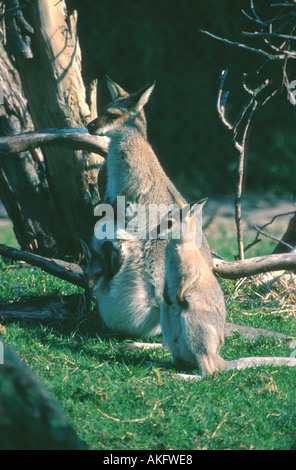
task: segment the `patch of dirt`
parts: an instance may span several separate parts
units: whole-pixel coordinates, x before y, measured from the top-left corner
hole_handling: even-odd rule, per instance
[[[256,235],[255,225],[259,227],[272,220],[275,215],[296,211],[296,204],[288,198],[277,199],[269,197],[263,198],[252,196],[244,196],[242,203],[242,227],[244,232],[244,236],[250,236],[253,240]],[[234,196],[226,196],[209,200],[203,210],[205,233],[213,239],[220,239],[225,236],[230,237],[236,237],[236,228],[234,216],[235,212],[234,203]],[[286,231],[291,215],[287,215],[276,218],[270,227],[265,228],[266,232],[276,237],[281,238]],[[7,225],[12,224],[3,205],[0,203],[0,228]]]
[[[257,232],[254,226],[261,227],[268,222],[276,215],[296,211],[296,204],[288,198],[277,199],[269,197],[263,198],[252,196],[244,196],[242,200],[242,227],[245,235],[249,235],[251,238],[255,238]],[[210,199],[203,210],[205,233],[213,239],[221,239],[221,232],[224,236],[231,237],[236,236],[235,211],[234,197],[227,196],[217,199]],[[286,216],[277,217],[272,224],[263,230],[280,239],[287,229],[288,223],[292,215],[284,215]]]

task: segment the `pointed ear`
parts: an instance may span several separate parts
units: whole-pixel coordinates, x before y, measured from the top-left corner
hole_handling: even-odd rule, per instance
[[[181,210],[185,205],[185,204],[178,196],[173,194],[173,193],[168,186],[167,189],[171,197],[174,204],[178,204],[177,205]]]
[[[195,209],[199,211],[202,210],[203,206],[205,205],[209,198],[207,197],[204,198],[198,201],[196,201],[190,204],[190,215],[192,215]]]
[[[79,238],[82,247],[83,253],[83,255],[85,259],[86,263],[90,263],[89,262],[92,257],[91,249],[90,248],[83,240]]]
[[[125,98],[129,96],[129,93],[128,93],[121,87],[116,83],[109,77],[106,74],[106,80],[107,84],[111,97],[112,101],[113,101],[119,98]]]
[[[132,109],[136,112],[138,112],[142,110],[145,105],[146,105],[153,90],[155,85],[155,81],[153,84],[146,85],[146,86],[137,92],[130,95],[130,100]]]

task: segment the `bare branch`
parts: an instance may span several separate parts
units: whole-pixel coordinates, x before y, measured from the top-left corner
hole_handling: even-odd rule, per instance
[[[292,40],[296,40],[296,36],[281,34],[273,32],[247,32],[243,31],[242,34],[245,36],[253,38],[267,38],[267,37],[283,39]]]
[[[293,247],[287,243],[278,238],[273,236],[266,233],[256,226],[253,227],[259,232],[259,233],[268,238],[284,245],[291,250],[293,249]]]
[[[238,279],[251,276],[257,274],[273,271],[290,270],[296,270],[296,254],[274,254],[265,256],[251,258],[246,260],[240,260],[232,262],[214,259],[214,273],[219,277],[227,279]]]
[[[52,128],[39,131],[34,131],[0,138],[0,155],[22,152],[39,147],[56,145],[74,149],[77,150],[84,150],[105,156],[107,155],[109,139],[105,137],[90,135],[86,129],[56,129]]]
[[[75,285],[85,288],[87,287],[87,283],[85,278],[83,269],[78,265],[74,263],[71,263],[56,259],[51,259],[42,257],[42,256],[15,249],[15,248],[0,244],[0,255],[19,261],[24,261],[32,265],[36,266],[40,268],[46,272],[62,279]]]
[[[214,259],[214,274],[219,277],[227,279],[237,279],[251,276],[257,274],[271,271],[292,270],[296,270],[296,254],[288,254],[276,254],[231,262],[219,259]],[[83,268],[74,263],[69,263],[61,260],[44,258],[38,255],[26,252],[0,244],[0,255],[19,261],[24,261],[30,264],[38,267],[42,269],[46,272],[73,284],[84,288],[88,288]]]
[[[220,83],[217,100],[217,109],[220,119],[227,130],[232,131],[233,136],[232,137],[235,147],[239,151],[238,173],[237,186],[235,202],[235,219],[237,230],[238,250],[239,248],[238,258],[242,260],[244,256],[243,233],[241,223],[241,201],[245,162],[245,153],[246,139],[247,135],[253,115],[258,105],[257,96],[259,93],[269,85],[269,80],[266,80],[255,89],[251,89],[246,83],[246,74],[244,74],[243,85],[244,90],[250,95],[250,97],[235,120],[234,126],[226,119],[225,114],[226,101],[228,96],[228,92],[224,94],[223,89],[227,75],[227,70],[223,70],[220,76]],[[241,141],[240,143],[237,138],[238,128],[240,126],[248,111],[250,111],[246,121]]]
[[[220,77],[220,84],[218,93],[217,104],[217,108],[218,114],[223,124],[228,130],[232,130],[233,126],[229,123],[225,116],[225,111],[226,103],[229,92],[223,92],[224,83],[228,73],[228,72],[227,68],[221,72]]]
[[[229,39],[222,38],[204,30],[199,30],[203,33],[211,37],[212,38],[230,45],[236,46],[237,47],[266,57],[270,60],[282,60],[286,57],[284,53],[276,54],[272,54],[262,49],[258,48],[251,47],[239,42],[233,41],[227,40]]]
[[[239,149],[240,155],[239,154],[238,174],[237,189],[235,203],[235,218],[237,229],[237,235],[239,251],[239,259],[243,260],[244,256],[243,233],[241,223],[241,202],[243,182],[244,175],[245,157],[245,146],[247,133],[251,122],[252,117],[257,106],[257,102],[255,99],[245,127],[241,144]]]
[[[250,0],[250,4],[252,12],[254,16],[254,17],[258,23],[262,25],[266,25],[266,23],[262,21],[258,14],[257,13],[255,9],[254,3],[253,0]]]
[[[262,240],[260,238],[259,240],[260,232],[266,235],[266,234],[262,232],[262,230],[273,223],[275,219],[276,219],[279,217],[291,215],[294,215],[295,217],[295,211],[289,211],[291,212],[281,213],[274,216],[273,216],[271,220],[259,228],[261,229],[255,228],[258,230],[255,238],[254,241],[247,245],[245,249],[245,252],[249,249],[256,244]],[[289,244],[289,249],[293,249],[292,248]]]
[[[35,320],[39,322],[68,321],[78,320],[82,318],[87,306],[87,300],[84,294],[73,294],[71,295],[55,296],[33,297],[26,301],[9,303],[8,305],[0,304],[0,317],[9,320]]]

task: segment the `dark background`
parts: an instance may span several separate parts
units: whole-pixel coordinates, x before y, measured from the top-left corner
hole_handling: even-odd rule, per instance
[[[68,0],[68,6],[78,11],[78,27],[80,44],[82,51],[84,77],[87,84],[94,78],[99,78],[99,110],[109,100],[103,75],[107,74],[128,91],[135,91],[149,82],[156,80],[156,86],[146,108],[149,139],[165,170],[181,190],[193,198],[232,194],[235,190],[237,159],[238,155],[226,131],[219,120],[216,108],[216,102],[221,70],[227,67],[229,72],[225,88],[229,90],[228,111],[230,119],[237,114],[247,97],[242,88],[242,76],[244,72],[248,73],[250,84],[256,86],[266,78],[270,78],[275,88],[281,81],[282,64],[277,61],[268,62],[258,73],[258,68],[267,61],[262,57],[216,41],[201,33],[200,29],[207,30],[217,35],[236,41],[245,41],[241,32],[258,30],[255,24],[246,18],[241,12],[242,8],[250,13],[249,0],[210,0],[206,1],[190,0],[161,0],[157,1],[137,0],[83,0]],[[256,111],[252,122],[248,140],[245,191],[263,196],[268,192],[287,197],[296,193],[295,171],[296,167],[296,140],[295,133],[296,119],[294,109],[287,99],[287,94],[285,90]],[[261,16],[268,19],[275,14],[269,10],[269,1],[257,1]],[[248,45],[263,47],[250,38]],[[296,79],[296,69],[294,75],[290,65],[290,80]]]

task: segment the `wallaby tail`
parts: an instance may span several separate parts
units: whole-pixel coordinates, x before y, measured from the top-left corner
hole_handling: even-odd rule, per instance
[[[237,369],[239,370],[247,368],[255,367],[263,365],[275,365],[275,366],[279,365],[292,366],[296,367],[296,358],[286,357],[245,357],[247,358],[242,358],[235,360],[225,361],[225,366],[224,370],[228,370]]]

